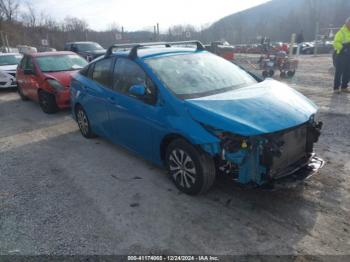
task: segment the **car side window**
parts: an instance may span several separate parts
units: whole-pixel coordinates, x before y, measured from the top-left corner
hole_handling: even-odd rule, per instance
[[[108,58],[96,62],[91,70],[88,71],[88,76],[93,80],[108,88],[112,88],[112,73],[111,68],[113,59],[112,58]]]
[[[27,58],[27,56],[24,56],[21,60],[20,65],[19,63],[19,68],[22,69],[24,69]]]
[[[134,62],[128,59],[122,58],[118,58],[116,62],[113,74],[113,89],[117,91],[125,94],[130,95],[128,91],[129,91],[130,87],[134,85],[144,85],[146,89],[146,94],[141,100],[149,104],[155,104],[157,97],[157,88],[151,80],[140,66]]]
[[[32,58],[27,56],[25,60],[24,61],[24,68],[22,69],[27,70],[34,70],[34,65],[32,59]]]

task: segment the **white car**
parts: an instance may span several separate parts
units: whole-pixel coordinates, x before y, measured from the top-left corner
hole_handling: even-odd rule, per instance
[[[1,53],[0,56],[0,89],[3,88],[13,88],[17,87],[16,78],[16,73],[17,67],[21,60],[23,56],[21,54],[17,53]]]

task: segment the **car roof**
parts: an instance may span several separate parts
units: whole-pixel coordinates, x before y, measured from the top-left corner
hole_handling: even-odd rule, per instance
[[[52,52],[44,52],[32,53],[26,54],[33,57],[39,57],[50,56],[69,55],[77,55],[73,52],[67,51],[56,51]]]
[[[79,41],[77,42],[67,42],[66,45],[71,44],[84,44],[91,43],[95,43],[97,42],[87,41]]]
[[[137,54],[138,58],[143,59],[154,57],[158,57],[171,55],[188,54],[195,53],[197,52],[196,48],[182,47],[149,47],[145,48],[142,48],[138,49]],[[130,50],[121,50],[112,54],[112,56],[128,56],[130,52]]]

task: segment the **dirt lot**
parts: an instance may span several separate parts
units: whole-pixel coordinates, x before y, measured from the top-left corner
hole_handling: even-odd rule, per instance
[[[321,107],[321,118],[324,123],[324,131],[315,151],[328,162],[322,171],[299,188],[271,192],[258,189],[247,189],[221,179],[206,196],[190,197],[177,191],[164,172],[121,148],[102,139],[86,140],[80,134],[68,111],[46,116],[35,102],[21,102],[16,92],[0,91],[0,254],[205,254],[303,254],[322,255],[350,254],[350,94],[335,95],[331,92],[332,76],[329,72],[331,61],[329,57],[310,57],[302,57],[300,69],[290,84],[316,102]],[[240,62],[247,59],[239,57]]]

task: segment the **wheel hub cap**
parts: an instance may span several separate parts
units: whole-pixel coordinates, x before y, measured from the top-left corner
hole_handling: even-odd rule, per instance
[[[192,188],[196,181],[196,169],[193,161],[191,157],[184,151],[180,149],[176,149],[171,152],[169,159],[169,164],[170,172],[173,178],[176,182],[180,184],[180,186],[186,188]]]

